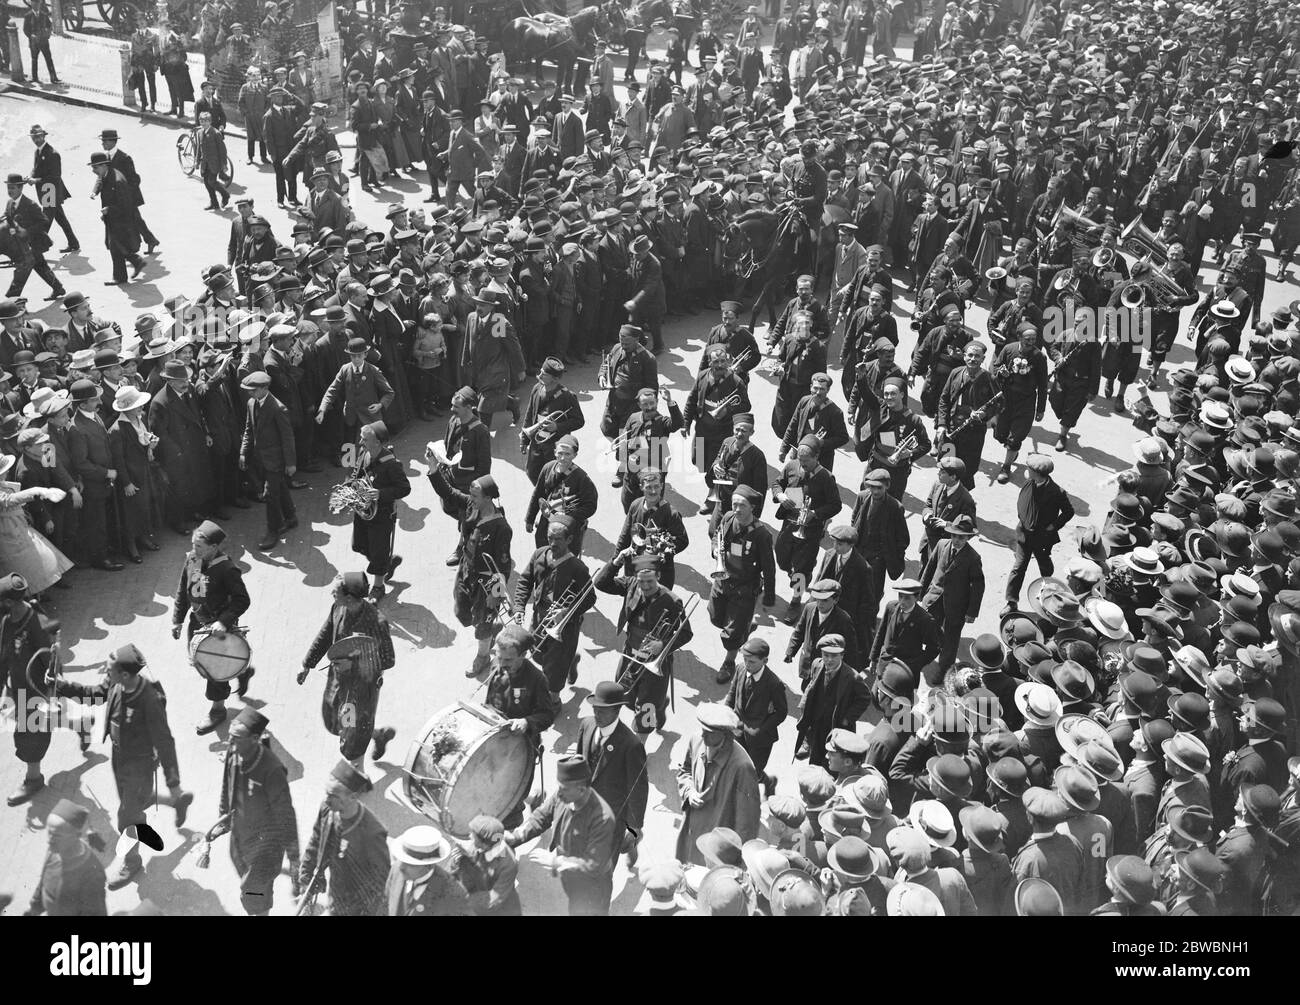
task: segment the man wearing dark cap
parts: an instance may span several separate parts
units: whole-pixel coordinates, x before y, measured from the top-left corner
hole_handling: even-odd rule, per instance
[[[543,361],[525,407],[519,433],[521,452],[526,456],[526,472],[535,486],[544,467],[555,456],[555,448],[560,439],[585,425],[585,418],[577,398],[562,382],[566,367],[563,360],[551,355]]]
[[[521,570],[514,592],[514,609],[522,613],[531,600],[533,612],[530,628],[538,642],[535,652],[553,698],[557,697],[565,682],[575,683],[578,662],[577,649],[583,617],[595,604],[589,570],[572,548],[576,524],[575,517],[564,512],[552,511],[544,521],[546,546],[538,548]]]
[[[301,892],[299,911],[327,890],[329,899],[326,913],[331,917],[351,916],[386,917],[385,886],[391,863],[386,829],[360,799],[371,787],[371,782],[348,760],[340,760],[332,770],[298,870],[297,882]]]
[[[693,632],[681,600],[660,584],[660,558],[653,554],[635,555],[635,548],[628,546],[619,551],[597,574],[594,580],[597,591],[623,597],[616,628],[624,640],[617,680],[627,691],[627,703],[634,712],[636,733],[647,735],[665,724],[669,690],[673,671],[673,652],[690,642]],[[619,574],[619,570],[630,560],[632,575]]]
[[[629,418],[637,408],[639,392],[647,388],[658,395],[659,383],[657,365],[654,356],[643,344],[641,328],[627,323],[618,328],[618,343],[608,353],[601,364],[600,384],[609,389],[601,422],[601,434],[614,441],[619,436]],[[621,471],[613,482],[616,488],[624,484]]]
[[[785,685],[768,666],[770,648],[767,641],[754,634],[740,647],[745,670],[734,677],[724,703],[736,713],[740,726],[739,743],[749,755],[754,766],[769,792],[774,792],[776,779],[764,772],[781,725],[789,715]]]
[[[615,819],[615,858],[620,850],[627,852],[629,869],[637,863],[637,843],[642,833],[649,788],[645,751],[641,739],[620,720],[620,710],[628,703],[623,688],[615,682],[606,681],[597,683],[587,701],[592,705],[592,717],[579,720],[579,730],[574,749],[591,766],[593,787],[611,809]]]
[[[821,465],[819,459],[823,441],[816,434],[808,434],[800,440],[793,458],[785,463],[772,494],[782,526],[775,543],[775,555],[778,567],[790,577],[792,594],[786,620],[791,625],[798,619],[804,591],[817,560],[820,541],[827,523],[839,513],[842,507],[839,490],[832,473]]]
[[[726,348],[720,344],[705,349],[709,366],[697,379],[688,397],[684,412],[683,435],[689,437],[693,425],[696,433],[692,452],[694,464],[706,475],[706,483],[712,484],[712,471],[723,443],[732,430],[732,416],[751,412],[751,406],[746,375],[735,368]]]
[[[737,654],[752,628],[755,608],[761,594],[764,607],[769,608],[775,604],[775,564],[771,532],[754,514],[761,497],[757,491],[745,485],[737,485],[731,494],[729,511],[722,517],[712,540],[712,550],[716,562],[708,605],[710,622],[721,631],[721,639],[726,655],[715,676],[715,683],[727,684],[735,672]]]
[[[352,551],[367,558],[367,571],[374,579],[369,598],[377,602],[385,596],[385,583],[402,561],[402,557],[394,553],[396,525],[396,502],[410,494],[411,487],[408,475],[390,443],[387,426],[380,420],[360,426],[356,472],[373,493],[373,511],[364,506],[353,510]]]
[[[239,459],[240,470],[251,470],[255,478],[262,483],[266,509],[266,533],[257,546],[260,551],[268,551],[278,543],[281,535],[297,525],[296,511],[290,492],[289,483],[296,473],[297,452],[288,412],[283,404],[270,393],[271,377],[264,369],[247,374],[240,385],[248,394],[245,423]]]
[[[198,631],[210,632],[219,638],[229,631],[238,630],[238,620],[251,604],[239,567],[221,550],[227,534],[213,521],[205,521],[193,532],[191,549],[182,568],[172,606],[172,636],[178,640],[185,631],[187,651],[192,652],[191,638]],[[231,691],[229,683],[208,678],[205,693],[213,707],[197,726],[198,735],[205,735],[216,729],[227,717],[225,702]],[[238,694],[242,698],[255,671],[251,666],[238,676]]]
[[[507,831],[504,839],[509,847],[517,847],[550,830],[551,838],[548,849],[536,848],[529,854],[530,859],[558,877],[567,896],[570,916],[608,916],[612,887],[612,873],[621,840],[613,810],[593,788],[591,767],[582,756],[567,756],[557,761],[557,788],[517,828]]]
[[[875,585],[869,564],[857,550],[857,532],[852,526],[838,525],[829,529],[830,544],[824,552],[812,577],[813,581],[830,580],[840,584],[838,604],[849,615],[855,626],[858,653],[868,652],[874,635],[875,621],[881,599],[875,595]]]
[[[494,709],[505,719],[509,730],[526,735],[531,752],[539,749],[541,735],[554,724],[559,707],[550,690],[547,679],[528,655],[534,641],[532,633],[511,620],[497,634],[493,644],[492,671],[486,682],[484,704]],[[523,799],[504,819],[507,824],[513,825],[522,817]],[[524,788],[525,796],[531,784],[534,761],[529,764],[529,786]]]
[[[25,916],[76,917],[106,916],[106,876],[102,864],[83,836],[90,815],[83,806],[65,798],[57,801],[46,817],[45,826],[48,837],[48,848],[41,872]]]
[[[321,707],[326,729],[339,738],[341,756],[361,770],[367,744],[373,743],[373,758],[379,760],[396,732],[390,727],[376,726],[377,704],[384,673],[396,664],[387,620],[372,603],[366,601],[367,582],[364,573],[350,572],[342,575],[334,584],[332,608],[305,656],[297,680],[301,684],[323,656],[331,659]]]
[[[128,644],[113,652],[105,666],[105,678],[95,686],[61,682],[56,693],[106,708],[106,730],[112,746],[112,769],[119,797],[116,826],[125,838],[130,828],[132,841],[108,887],[115,890],[125,886],[143,869],[137,827],[145,823],[145,815],[151,804],[161,802],[174,807],[178,828],[184,825],[193,794],[182,789],[176,752],[166,713],[166,697],[161,684],[143,671],[147,661],[136,646]],[[155,772],[160,766],[170,793],[164,796],[156,793]]]
[[[713,326],[706,337],[700,367],[701,375],[709,364],[711,348],[717,344],[726,349],[731,362],[732,371],[738,375],[747,375],[761,362],[762,354],[751,329],[739,323],[740,303],[732,299],[720,303],[721,322]]]
[[[271,747],[269,738],[264,733],[269,721],[259,710],[244,708],[232,724],[229,734],[229,746],[224,762],[218,820],[204,837],[209,844],[225,833],[230,833],[230,858],[240,878],[240,902],[249,915],[266,916],[273,906],[273,885],[287,854],[294,897],[299,893],[300,860],[297,824],[285,767]]]
[[[808,758],[810,764],[827,767],[827,741],[834,729],[854,731],[858,720],[871,704],[866,675],[859,672],[845,662],[846,641],[842,635],[831,633],[821,637],[817,643],[818,655],[812,662],[796,734],[796,759]]]

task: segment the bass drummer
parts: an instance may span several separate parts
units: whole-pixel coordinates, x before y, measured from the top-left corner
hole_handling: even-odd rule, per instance
[[[531,788],[534,770],[540,753],[541,735],[554,724],[560,707],[549,689],[545,674],[526,656],[533,643],[533,634],[518,623],[505,624],[496,637],[494,645],[494,668],[486,683],[485,704],[501,715],[512,732],[525,734],[529,741],[529,749],[534,755],[529,761],[527,785],[523,789],[524,797],[502,820],[506,828],[516,827],[523,819],[524,801]]]
[[[184,629],[188,650],[196,631],[206,631],[219,639],[238,628],[238,618],[250,607],[250,599],[239,568],[221,549],[227,535],[219,525],[206,519],[193,533],[191,550],[184,563],[173,603],[173,638],[179,639]],[[227,717],[225,702],[231,691],[229,682],[213,680],[201,667],[196,667],[207,680],[205,694],[211,705],[209,712],[196,726],[197,735],[212,733]],[[256,670],[250,665],[238,674],[236,694],[242,699]]]

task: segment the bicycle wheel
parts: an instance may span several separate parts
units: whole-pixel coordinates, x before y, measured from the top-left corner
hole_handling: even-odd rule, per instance
[[[229,185],[233,178],[233,164],[228,155],[224,163],[223,169],[219,177],[223,185]]]
[[[178,163],[187,176],[192,176],[197,169],[198,165],[193,138],[187,133],[178,137],[176,142]]]

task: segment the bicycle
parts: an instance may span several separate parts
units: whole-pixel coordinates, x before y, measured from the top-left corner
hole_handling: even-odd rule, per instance
[[[177,137],[176,147],[179,166],[187,176],[192,176],[201,169],[201,157],[197,137],[198,131],[196,127]],[[227,153],[223,170],[219,172],[219,179],[223,185],[228,185],[233,178],[233,163]]]

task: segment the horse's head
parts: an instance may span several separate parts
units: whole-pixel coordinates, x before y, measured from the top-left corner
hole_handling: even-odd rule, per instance
[[[733,261],[739,258],[746,253],[752,251],[752,245],[746,232],[734,221],[729,221],[724,223],[722,227],[723,239],[723,255],[726,260]]]
[[[598,20],[598,30],[601,35],[613,41],[622,41],[626,31],[626,16],[622,5],[616,0],[607,0],[609,1],[600,5],[600,16]]]

